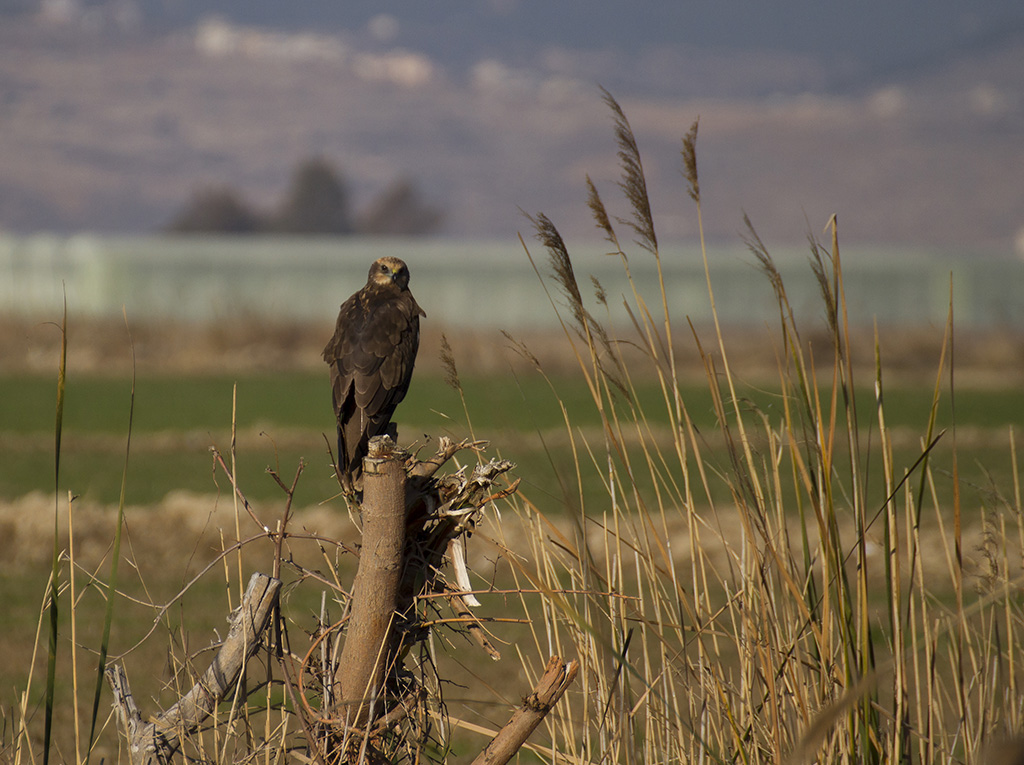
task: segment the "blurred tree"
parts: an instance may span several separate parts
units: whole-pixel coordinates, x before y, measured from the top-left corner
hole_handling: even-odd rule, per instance
[[[409,179],[399,179],[388,187],[368,208],[360,217],[357,226],[360,233],[372,235],[412,235],[433,233],[441,226],[444,216],[442,212],[424,202],[414,184]]]
[[[439,229],[444,219],[443,212],[425,202],[412,180],[402,178],[394,181],[354,220],[349,209],[349,196],[341,176],[325,158],[315,157],[304,160],[294,170],[287,194],[276,212],[267,215],[249,206],[234,189],[226,185],[209,186],[195,191],[186,205],[164,229],[172,233],[221,233],[244,234],[267,233],[342,235],[357,233],[369,235],[416,235],[433,233]]]
[[[354,232],[348,207],[348,195],[340,175],[327,160],[317,157],[308,159],[301,163],[294,173],[287,196],[271,224],[273,230],[285,233],[304,234],[349,234]]]
[[[164,229],[171,233],[220,233],[243,234],[255,233],[262,228],[260,216],[250,208],[239,196],[235,190],[227,186],[212,186],[197,190],[184,208]]]

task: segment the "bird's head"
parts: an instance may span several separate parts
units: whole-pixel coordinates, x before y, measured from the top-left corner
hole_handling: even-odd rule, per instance
[[[402,290],[408,289],[410,275],[408,268],[404,261],[396,257],[386,256],[375,261],[369,270],[368,283],[380,286],[388,286],[393,285]]]

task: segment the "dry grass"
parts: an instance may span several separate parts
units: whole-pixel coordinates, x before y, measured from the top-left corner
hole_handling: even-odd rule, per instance
[[[150,323],[132,318],[131,325],[137,368],[149,374],[204,374],[323,369],[320,353],[334,326],[327,323],[284,322],[272,319],[228,320],[215,323]],[[444,374],[441,358],[442,336],[446,337],[464,374],[476,376],[527,372],[533,367],[500,332],[425,324],[417,368],[427,374]],[[957,374],[961,385],[1004,388],[1024,383],[1024,333],[1005,327],[958,333]],[[69,350],[69,368],[80,374],[106,374],[122,377],[131,373],[132,363],[123,318],[70,317],[74,335]],[[0,315],[0,357],[4,358],[3,374],[52,374],[61,336],[51,322]],[[934,375],[934,365],[942,346],[941,327],[884,327],[880,337],[890,383],[928,384]],[[759,317],[762,323],[720,328],[737,376],[752,381],[775,380],[778,365],[767,317]],[[535,331],[513,333],[551,376],[572,375],[578,370],[561,331]],[[854,367],[870,373],[875,364],[874,331],[871,327],[850,327],[850,357]],[[677,338],[674,351],[680,374],[684,380],[704,379],[699,351],[687,337]],[[824,328],[809,326],[802,337],[814,361],[827,368],[832,340]],[[632,366],[638,379],[649,379],[653,372],[644,362],[643,351],[631,345],[618,349],[624,361]],[[704,335],[710,327],[697,328]]]
[[[773,412],[760,410],[736,394],[745,362],[720,326],[699,330],[680,321],[663,299],[633,291],[631,332],[620,334],[582,305],[567,246],[549,219],[536,217],[537,238],[549,254],[552,290],[564,305],[563,327],[605,427],[596,437],[566,424],[576,456],[576,480],[566,475],[566,504],[576,509],[577,527],[568,535],[551,525],[542,503],[523,502],[518,511],[536,529],[531,548],[536,567],[522,575],[551,595],[531,612],[545,617],[535,629],[536,649],[575,652],[590,671],[571,713],[550,731],[567,761],[788,763],[987,762],[987,745],[1024,725],[1021,577],[1024,528],[1018,483],[968,499],[956,471],[961,452],[955,428],[941,433],[933,425],[940,400],[955,399],[964,345],[951,320],[931,360],[931,381],[919,384],[921,395],[933,401],[932,418],[918,438],[919,457],[910,464],[895,464],[883,393],[892,376],[881,364],[883,337],[873,336],[871,362],[864,365],[846,317],[838,233],[833,220],[830,243],[811,242],[810,265],[819,278],[826,329],[812,341],[793,317],[782,279],[751,226],[748,243],[776,290],[779,311],[769,343],[781,405]],[[596,221],[621,256],[628,295],[630,258],[660,258],[641,176],[642,168],[623,113],[615,109],[625,192],[633,216],[624,218],[643,251],[627,255],[593,186],[590,203]],[[675,352],[681,335],[696,349],[714,398],[725,456],[708,448],[708,436],[695,428],[680,394],[680,359]],[[654,437],[632,394],[638,374],[659,378],[673,436],[669,443]],[[865,370],[876,385],[874,409],[858,412],[851,391]],[[573,495],[584,474],[603,475],[606,496],[597,502]],[[929,465],[938,452],[953,457],[951,482],[939,482]],[[683,151],[692,197],[701,210],[695,159]],[[623,341],[642,351],[644,371],[621,357]],[[1003,444],[1017,476],[1016,440],[1009,430]],[[916,365],[909,352],[896,363],[897,373]],[[868,474],[882,472],[882,490],[869,488]],[[707,283],[711,301],[722,286]]]
[[[222,530],[234,527],[234,510],[230,498],[174,491],[157,504],[126,507],[130,542],[135,556],[149,567],[174,569],[179,576],[183,574],[182,561],[188,550],[201,551],[193,565],[206,565],[222,548]],[[54,528],[54,496],[35,492],[12,501],[0,503],[0,556],[15,569],[32,569],[48,563]],[[116,522],[117,506],[76,500],[74,507],[76,562],[82,569],[93,570],[100,566],[110,549],[111,531]],[[329,505],[296,508],[294,520],[298,528],[307,529],[333,539],[351,538],[355,530],[350,518]],[[60,531],[60,547],[68,550],[69,506],[64,502],[58,504],[57,524]],[[276,509],[276,503],[261,502],[253,504],[257,515],[265,516]]]

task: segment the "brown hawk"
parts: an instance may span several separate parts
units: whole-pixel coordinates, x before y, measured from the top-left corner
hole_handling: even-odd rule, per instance
[[[403,261],[395,257],[382,257],[371,265],[366,285],[341,304],[334,334],[323,351],[323,357],[329,366],[338,434],[338,475],[346,489],[354,490],[361,475],[363,461],[371,438],[388,432],[393,413],[406,394],[411,378],[419,342],[419,318],[426,315],[409,290],[409,269]]]

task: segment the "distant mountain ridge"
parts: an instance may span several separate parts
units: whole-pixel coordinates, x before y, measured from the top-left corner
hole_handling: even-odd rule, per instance
[[[519,210],[546,212],[569,233],[595,237],[583,203],[583,177],[588,172],[615,204],[616,161],[610,119],[597,86],[604,85],[622,102],[640,141],[655,209],[666,236],[692,237],[697,229],[679,177],[679,140],[697,116],[706,232],[713,238],[734,241],[744,210],[764,235],[793,243],[837,211],[852,239],[996,247],[1008,252],[1022,236],[1024,199],[1018,168],[1024,165],[1024,36],[1013,32],[1024,9],[993,0],[942,17],[922,19],[890,76],[883,76],[888,40],[910,22],[894,9],[879,15],[874,46],[864,43],[870,13],[858,22],[791,0],[778,19],[746,14],[731,38],[701,2],[684,17],[674,3],[647,9],[594,0],[582,15],[577,4],[536,5],[526,0],[494,0],[478,3],[392,3],[386,15],[370,2],[297,4],[285,23],[273,4],[62,0],[8,13],[0,27],[0,229],[37,230],[153,231],[165,225],[198,186],[228,183],[262,206],[281,195],[291,169],[306,156],[324,155],[339,167],[359,198],[371,198],[400,176],[414,180],[428,201],[444,211],[449,236],[513,236],[525,226]],[[830,56],[782,44],[798,33],[781,29],[795,15],[806,19],[809,36],[846,24]],[[760,18],[762,47],[742,47]],[[938,55],[943,34],[958,41]]]
[[[535,0],[483,0],[469,4],[462,0],[393,0],[384,6],[375,0],[304,0],[300,3],[255,3],[250,0],[174,0],[6,0],[0,3],[0,14],[78,22],[85,25],[144,29],[159,35],[194,27],[212,14],[236,25],[261,27],[282,32],[316,32],[413,50],[454,71],[467,71],[480,59],[496,59],[520,68],[552,49],[587,51],[622,60],[668,49],[714,54],[721,59],[760,51],[815,61],[824,71],[827,84],[845,86],[862,77],[898,76],[941,59],[968,54],[971,48],[990,47],[1003,36],[1024,30],[1024,5],[1014,0],[931,0],[925,13],[919,4],[868,0],[856,4],[824,6],[814,0],[777,0],[769,5],[736,0],[697,0],[636,4],[615,0],[589,0],[585,3],[539,3]]]

